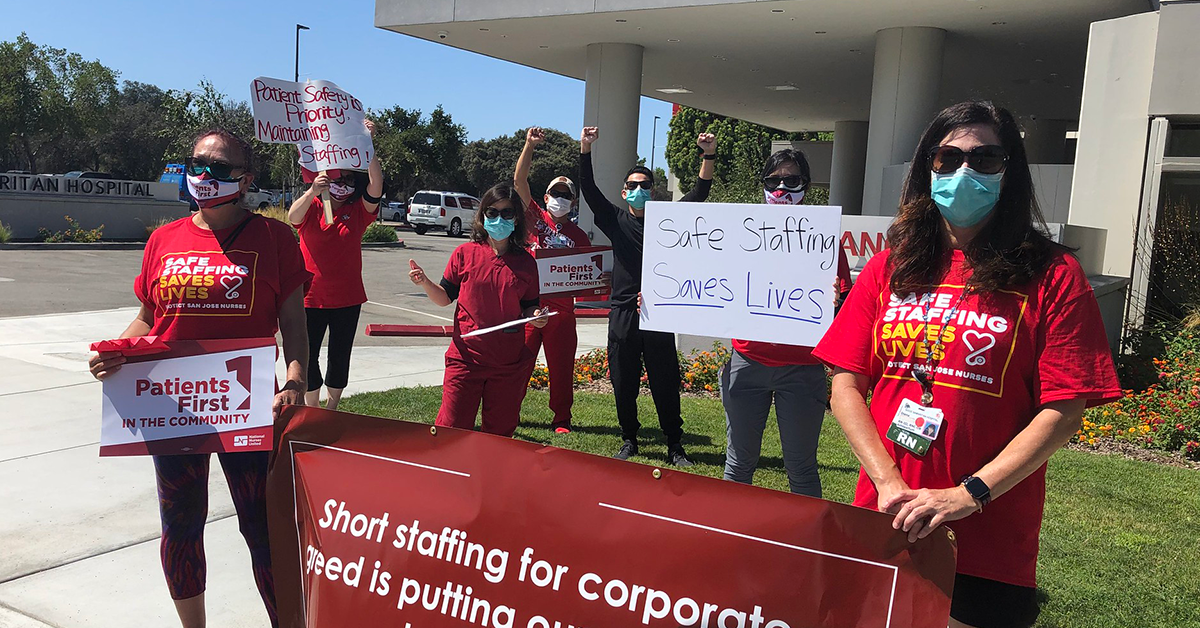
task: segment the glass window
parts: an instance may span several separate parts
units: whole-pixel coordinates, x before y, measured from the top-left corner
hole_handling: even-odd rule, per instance
[[[447,208],[458,208],[458,205],[456,201],[455,197],[449,196],[444,196],[444,203]]]
[[[440,205],[440,195],[434,193],[422,192],[415,195],[412,200],[412,204],[435,205]]]
[[[1181,157],[1200,157],[1200,124],[1192,125],[1177,125],[1172,123],[1166,156]]]
[[[471,199],[465,198],[459,198],[460,207],[463,209],[470,210],[474,210],[474,205]]]

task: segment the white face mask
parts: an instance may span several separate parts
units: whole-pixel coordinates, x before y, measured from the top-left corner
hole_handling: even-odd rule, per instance
[[[340,202],[348,199],[354,194],[355,186],[351,185],[345,185],[335,182],[330,184],[329,188],[329,192],[332,197]]]
[[[551,196],[547,202],[547,211],[553,216],[557,218],[569,214],[572,208],[572,201],[565,199]]]
[[[791,191],[784,188],[780,188],[773,191],[764,191],[765,203],[772,205],[797,205],[801,203],[805,195],[805,190]]]
[[[236,200],[240,195],[240,181],[222,181],[208,177],[206,173],[200,177],[190,175],[186,177],[189,191],[199,207],[204,208],[214,207]]]

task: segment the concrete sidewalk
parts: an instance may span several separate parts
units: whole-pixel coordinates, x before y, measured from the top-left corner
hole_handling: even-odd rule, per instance
[[[5,427],[0,446],[0,609],[0,628],[168,626],[179,625],[158,564],[159,522],[152,461],[147,457],[98,458],[100,386],[86,371],[89,342],[118,335],[136,314],[135,307],[116,310],[0,319],[0,405]],[[210,475],[209,525],[206,529],[209,626],[260,627],[268,623],[250,573],[249,556],[242,540],[219,463],[214,459]],[[409,386],[442,384],[444,346],[363,347],[355,348],[349,394]],[[606,345],[606,324],[602,320],[579,323],[579,353]]]

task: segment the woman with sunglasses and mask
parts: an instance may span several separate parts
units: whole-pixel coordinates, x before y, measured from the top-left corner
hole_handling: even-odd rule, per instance
[[[575,183],[563,175],[551,180],[543,198],[545,209],[533,199],[529,184],[529,178],[535,148],[546,140],[542,128],[532,127],[527,130],[526,141],[517,163],[514,175],[514,186],[523,203],[529,232],[529,242],[532,249],[567,249],[590,246],[590,240],[585,232],[571,220],[571,212],[579,207]],[[542,308],[556,312],[543,328],[531,326],[526,329],[526,344],[535,359],[544,345],[549,376],[549,406],[553,413],[552,428],[558,434],[570,433],[572,415],[575,353],[577,346],[576,319],[574,312],[574,297],[549,296],[541,299]]]
[[[273,410],[277,413],[283,404],[302,405],[308,356],[303,303],[304,286],[311,278],[293,234],[285,224],[247,211],[239,202],[253,180],[252,151],[249,143],[225,130],[215,129],[200,134],[186,163],[188,187],[200,208],[196,213],[156,229],[146,245],[141,271],[133,286],[142,308],[120,338],[154,335],[168,341],[272,337],[280,331],[288,378],[274,398]],[[169,590],[183,626],[189,628],[205,626],[205,562],[202,537],[208,510],[209,454],[153,455],[162,523],[161,558]],[[218,454],[238,514],[240,530],[249,546],[255,580],[273,626],[277,624],[266,513],[266,482],[269,452]],[[93,355],[89,369],[98,380],[116,372],[126,360],[117,353]]]
[[[519,422],[520,406],[527,390],[530,364],[535,358],[526,346],[523,326],[514,326],[475,336],[466,336],[472,332],[544,313],[538,306],[540,287],[536,262],[527,250],[525,214],[520,197],[510,183],[496,185],[483,194],[471,228],[470,241],[455,248],[439,283],[432,282],[416,262],[410,259],[410,280],[423,289],[432,302],[443,307],[456,301],[453,339],[446,353],[442,404],[436,422],[440,426],[473,429],[482,401],[482,431],[511,437]],[[540,328],[548,323],[542,318],[529,323]]]
[[[862,466],[854,504],[895,515],[892,525],[914,541],[949,523],[957,535],[958,559],[950,627],[1003,628],[1032,626],[1038,614],[1035,575],[1048,459],[1076,433],[1085,407],[1120,398],[1120,391],[1096,300],[1081,267],[1069,251],[1049,241],[1035,195],[1019,128],[1010,113],[987,102],[965,102],[939,112],[920,140],[905,184],[898,215],[887,235],[890,248],[871,259],[814,355],[834,368],[832,408]]]
[[[816,459],[818,441],[826,407],[827,396],[825,367],[812,356],[812,347],[733,339],[731,359],[722,370],[720,387],[727,425],[727,448],[724,478],[750,485],[760,456],[763,434],[772,403],[776,410],[784,463],[791,492],[816,497],[822,494]],[[811,181],[810,166],[802,152],[788,149],[774,153],[765,163],[762,176],[765,203],[772,205],[800,205]],[[835,309],[852,286],[848,261],[839,246],[837,272],[832,301]]]
[[[304,299],[306,309],[310,357],[307,377],[308,389],[305,396],[307,405],[318,406],[321,386],[327,389],[327,409],[336,409],[348,381],[352,349],[362,305],[367,299],[362,277],[362,236],[377,214],[383,191],[383,176],[379,159],[376,154],[368,166],[367,174],[346,170],[318,174],[309,189],[290,206],[287,219],[298,229],[301,248],[307,268],[313,275],[312,284]],[[318,359],[321,346],[327,330],[329,334],[327,370],[323,378]],[[321,194],[328,192],[334,219],[332,224],[326,224]],[[368,119],[365,123],[368,133],[374,138],[375,125]]]

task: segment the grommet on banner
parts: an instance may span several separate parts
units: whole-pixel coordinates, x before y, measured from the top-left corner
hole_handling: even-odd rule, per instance
[[[435,435],[436,437],[437,431],[436,426],[431,426],[430,431],[431,435]]]
[[[661,470],[656,468],[652,471],[652,475],[656,480],[661,478],[662,474]]]
[[[952,529],[947,528],[946,532],[947,536],[948,539],[952,542],[956,542],[956,536]]]

